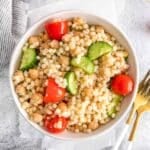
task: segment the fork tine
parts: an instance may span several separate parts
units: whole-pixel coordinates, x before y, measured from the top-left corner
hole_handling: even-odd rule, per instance
[[[150,73],[150,69],[146,74],[143,80],[140,82],[139,87],[139,93],[141,89],[142,90],[145,80],[146,80]]]
[[[150,96],[150,70],[149,70],[144,78],[140,83],[139,87],[139,91],[138,92],[145,96]]]
[[[150,78],[145,82],[144,90],[143,94],[144,92],[146,96],[149,96],[150,94]]]
[[[149,92],[149,87],[147,82],[146,85],[145,83],[141,91],[141,94],[147,96],[149,94],[148,90]]]

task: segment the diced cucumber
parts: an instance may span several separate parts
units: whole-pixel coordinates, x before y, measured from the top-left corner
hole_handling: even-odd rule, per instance
[[[108,116],[112,118],[113,118],[113,114],[116,114],[117,112],[117,111],[116,107],[120,104],[123,97],[119,95],[115,95],[114,98],[113,98],[111,103],[112,107],[109,111],[108,109]]]
[[[112,103],[114,103],[115,105],[119,105],[117,104],[121,103],[121,101],[123,97],[120,95],[116,95],[116,93],[112,101]]]
[[[128,56],[124,57],[125,61],[127,62],[128,60]]]
[[[34,67],[37,63],[37,57],[36,50],[32,48],[27,48],[23,53],[23,54],[20,67],[21,70],[27,70]]]
[[[113,118],[113,114],[116,114],[117,112],[116,108],[114,107],[112,107],[108,112],[108,116],[112,118]]]
[[[95,68],[93,62],[87,57],[83,56],[81,57],[77,57],[72,59],[71,61],[71,65],[77,67],[82,68],[86,73],[91,74],[93,73]]]
[[[108,43],[103,41],[99,41],[99,42],[92,43],[89,48],[88,50],[88,54],[87,54],[90,59],[93,60],[94,60],[103,55],[112,51],[113,49],[113,47],[109,44]]]
[[[77,93],[77,83],[76,76],[74,72],[67,72],[65,76],[65,77],[67,81],[67,88],[70,93],[74,95]]]

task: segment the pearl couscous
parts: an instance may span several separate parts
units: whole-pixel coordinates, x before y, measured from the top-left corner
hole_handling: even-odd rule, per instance
[[[117,90],[116,86],[112,86],[113,80],[117,75],[123,74],[127,76],[127,72],[129,66],[126,60],[128,56],[128,52],[118,43],[118,41],[101,26],[88,24],[83,18],[73,18],[67,21],[63,21],[63,25],[65,25],[63,33],[59,33],[58,30],[62,24],[60,21],[52,23],[50,23],[44,27],[43,32],[29,37],[22,50],[22,58],[20,66],[13,76],[13,81],[15,89],[23,109],[27,112],[28,116],[31,120],[52,133],[58,133],[65,129],[75,132],[81,132],[88,133],[100,127],[116,117],[117,113],[120,109],[123,98],[127,93],[122,93]]]

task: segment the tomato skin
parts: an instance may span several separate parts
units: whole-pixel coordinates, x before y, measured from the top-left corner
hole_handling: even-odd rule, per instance
[[[48,132],[53,133],[58,133],[62,132],[66,129],[68,122],[68,120],[66,118],[62,117],[55,116],[57,117],[50,119],[45,118],[47,119],[44,120],[44,126]],[[57,127],[57,124],[61,124],[61,127]]]
[[[131,92],[132,92],[134,84],[132,78],[130,76],[123,74],[119,74],[121,75],[117,75],[112,79],[111,83],[111,87],[113,91],[117,94],[119,94],[125,96]]]
[[[57,40],[61,40],[63,35],[66,35],[64,34],[68,33],[69,28],[68,23],[67,21],[58,21],[54,22],[50,22],[46,24],[45,23],[45,28],[48,34],[49,38]]]
[[[48,81],[48,85],[46,89],[45,95],[43,101],[46,103],[50,103],[48,102],[54,103],[59,102],[64,99],[65,95],[65,91],[66,92],[64,88],[58,86],[58,84],[56,84],[55,80],[53,78],[49,78]]]

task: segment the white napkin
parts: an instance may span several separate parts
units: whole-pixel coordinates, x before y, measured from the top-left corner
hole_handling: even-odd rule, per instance
[[[69,10],[73,9],[77,9],[84,10],[91,13],[101,16],[113,22],[113,23],[117,23],[117,19],[116,15],[115,8],[114,0],[81,0],[57,0],[55,3],[54,1],[50,4],[48,4],[39,8],[34,9],[29,11],[28,13],[29,21],[29,26],[36,22],[43,17],[46,16],[51,13],[54,12],[62,10],[66,10],[69,9]]]
[[[44,16],[56,11],[71,9],[80,9],[97,15],[102,16],[108,20],[112,21],[112,22],[117,24],[117,19],[115,10],[114,1],[112,0],[81,0],[61,0],[54,2],[53,2],[44,6],[31,10],[28,13],[29,23],[28,25],[30,26],[38,20]],[[103,148],[109,147],[113,145],[116,139],[116,131],[114,130],[107,134],[103,136],[98,138],[80,142],[64,141],[45,136],[37,131],[26,122],[22,116],[20,116],[19,123],[19,127],[21,135],[19,135],[23,138],[33,138],[31,139],[38,138],[42,138],[42,148],[48,150],[84,150],[82,149],[91,150],[99,150]]]

